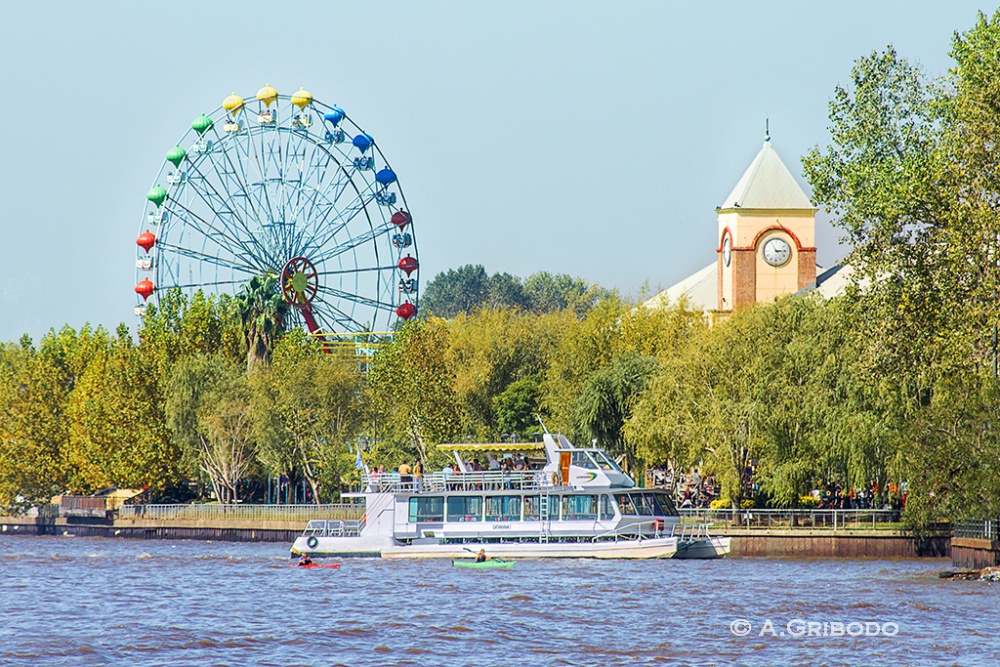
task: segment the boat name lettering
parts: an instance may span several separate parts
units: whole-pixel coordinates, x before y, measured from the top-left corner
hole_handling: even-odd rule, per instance
[[[509,530],[511,529],[511,525],[509,524],[493,524],[492,527],[493,530]]]

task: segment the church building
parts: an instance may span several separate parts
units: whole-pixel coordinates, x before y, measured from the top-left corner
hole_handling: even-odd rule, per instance
[[[717,207],[716,259],[709,265],[645,302],[650,307],[663,306],[686,298],[691,306],[713,315],[724,315],[756,303],[770,303],[777,297],[816,287],[839,272],[837,267],[817,278],[815,231],[817,210],[773,148],[768,138],[721,207]],[[837,285],[829,284],[827,288],[841,288],[844,276],[838,276]]]

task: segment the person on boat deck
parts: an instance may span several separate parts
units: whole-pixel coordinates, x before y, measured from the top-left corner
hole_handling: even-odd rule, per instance
[[[476,562],[486,562],[488,559],[485,549],[481,549],[476,556]]]
[[[416,459],[413,464],[412,469],[416,491],[418,492],[422,491],[423,466],[420,459]]]
[[[298,564],[300,566],[305,566],[313,564],[312,560],[307,554],[303,553],[300,557]]]
[[[410,465],[404,462],[399,466],[398,471],[400,483],[403,488],[407,487],[412,481],[411,472],[412,474],[412,469]]]

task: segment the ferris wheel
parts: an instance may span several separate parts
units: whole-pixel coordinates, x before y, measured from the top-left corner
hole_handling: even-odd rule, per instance
[[[419,264],[412,221],[397,177],[374,139],[358,127],[341,108],[320,103],[303,89],[286,97],[267,84],[249,102],[233,93],[210,115],[201,114],[166,156],[147,198],[137,243],[137,315],[143,315],[148,298],[158,301],[171,289],[236,294],[255,277],[273,275],[284,299],[291,305],[286,323],[320,335],[386,331],[417,313]]]

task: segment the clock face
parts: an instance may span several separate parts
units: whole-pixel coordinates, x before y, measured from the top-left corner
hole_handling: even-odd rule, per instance
[[[731,260],[732,251],[731,246],[731,239],[728,235],[723,239],[722,251],[724,263],[726,267],[730,266]]]
[[[789,259],[791,255],[791,249],[788,243],[782,238],[772,238],[763,245],[763,256],[765,260],[769,265],[777,267],[784,265]]]

